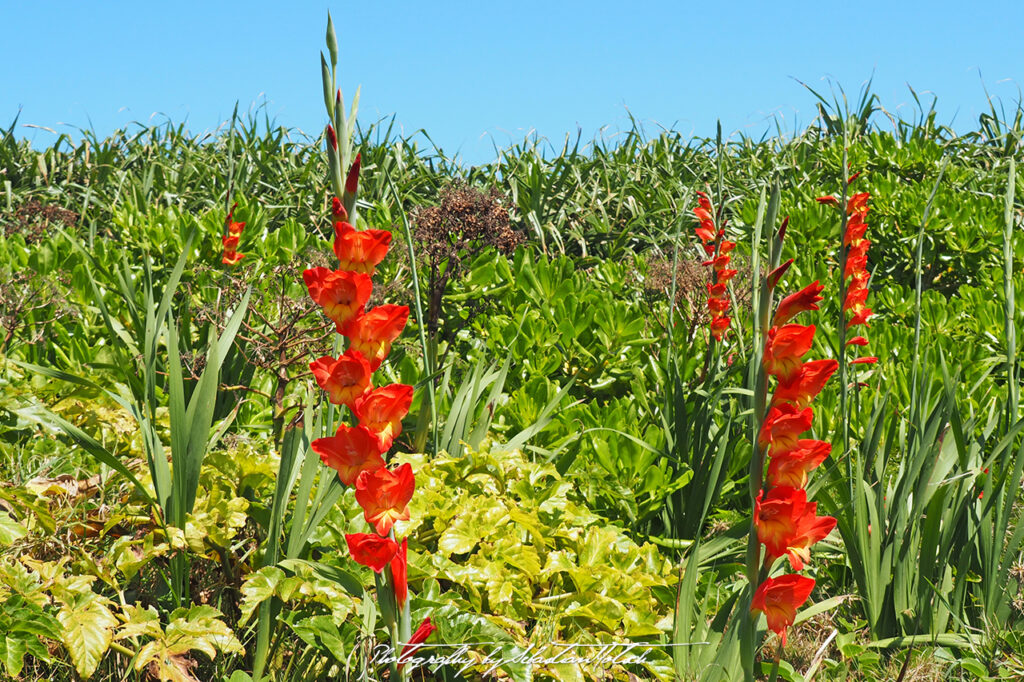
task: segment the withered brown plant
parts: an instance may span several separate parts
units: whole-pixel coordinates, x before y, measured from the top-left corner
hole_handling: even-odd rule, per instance
[[[425,261],[428,269],[427,288],[429,300],[426,317],[428,334],[435,339],[443,323],[442,302],[448,284],[462,275],[469,263],[485,249],[491,247],[503,254],[511,254],[522,240],[522,235],[512,228],[508,209],[503,205],[504,197],[498,190],[481,191],[462,182],[456,182],[441,190],[438,205],[420,208],[413,216],[415,225],[414,237],[418,244],[419,253]]]

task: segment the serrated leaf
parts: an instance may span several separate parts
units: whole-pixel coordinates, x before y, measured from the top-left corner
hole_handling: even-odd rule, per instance
[[[108,649],[112,640],[112,630],[118,622],[116,618],[106,606],[103,599],[97,595],[88,595],[76,601],[75,606],[65,605],[56,616],[62,627],[62,640],[79,675],[86,679],[92,675]]]
[[[23,526],[5,513],[0,513],[0,546],[8,545],[25,536],[27,532]]]

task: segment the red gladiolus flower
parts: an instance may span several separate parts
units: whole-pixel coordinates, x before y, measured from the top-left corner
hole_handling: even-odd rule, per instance
[[[232,266],[238,263],[245,255],[236,252],[239,241],[238,235],[231,235],[229,236],[222,236],[222,242],[224,250],[222,257],[222,264]]]
[[[385,468],[362,472],[356,480],[355,491],[355,498],[363,509],[365,521],[374,526],[377,533],[383,536],[389,533],[395,522],[407,520],[411,517],[408,506],[414,492],[415,480],[411,465],[407,463],[399,466],[394,472]]]
[[[863,325],[867,326],[867,321],[873,314],[872,309],[862,306],[846,324],[847,329],[853,326],[864,324]]]
[[[727,289],[726,283],[717,283],[713,285],[709,283],[707,286],[709,297],[719,298],[726,297]]]
[[[817,280],[798,291],[783,298],[780,302],[773,320],[773,326],[779,326],[787,323],[800,312],[818,310],[816,303],[824,299],[820,295],[824,288]]]
[[[713,218],[710,212],[710,205],[706,208],[701,205],[699,200],[697,207],[693,209],[695,215],[702,224],[705,222],[711,222],[713,226]]]
[[[767,474],[769,484],[775,487],[786,486],[793,488],[802,488],[806,486],[809,471],[818,467],[829,455],[831,451],[831,444],[823,441],[807,439],[799,439],[795,448],[787,451],[772,451]]]
[[[709,297],[707,303],[709,310],[713,315],[718,316],[727,311],[729,307],[729,300],[726,298]]]
[[[843,305],[843,310],[854,310],[855,312],[863,307],[868,295],[868,290],[865,288],[858,288],[849,288]]]
[[[709,254],[709,255],[714,252],[714,247],[710,242],[714,242],[715,236],[713,224],[708,224],[702,223],[695,231],[696,235],[705,243],[705,252]]]
[[[736,243],[728,240],[723,240],[719,246],[719,252],[722,254],[726,254],[732,251],[736,247]]]
[[[350,427],[342,423],[338,428],[335,436],[313,440],[311,447],[320,457],[324,464],[336,470],[342,482],[348,486],[353,486],[360,473],[383,468],[385,464],[380,454],[377,435],[362,426]]]
[[[766,617],[769,628],[781,637],[782,645],[785,647],[787,628],[794,623],[797,609],[806,602],[815,585],[814,579],[794,574],[789,574],[774,578],[767,578],[756,590],[751,603],[751,614],[764,613]]]
[[[696,195],[698,196],[698,205],[706,211],[710,212],[712,207],[709,199],[706,193],[700,191],[696,191]]]
[[[801,363],[800,358],[810,350],[816,329],[814,325],[805,326],[794,324],[787,324],[780,327],[773,327],[769,330],[764,352],[763,360],[766,373],[776,376],[783,381],[789,380],[799,370]]]
[[[716,283],[724,284],[731,280],[738,272],[738,270],[732,269],[722,269],[717,271],[716,276]]]
[[[343,334],[349,323],[361,314],[372,292],[372,281],[367,274],[345,270],[333,271],[323,266],[303,271],[303,277],[313,301],[322,307],[328,318],[335,322],[337,331]]]
[[[847,226],[843,239],[843,246],[848,246],[859,243],[863,238],[867,228],[867,224],[858,216],[853,216]]]
[[[402,649],[398,665],[399,671],[405,663],[420,647],[426,640],[437,628],[433,626],[428,616],[421,624],[413,634]]]
[[[370,388],[371,371],[368,362],[359,352],[350,350],[336,359],[330,356],[324,356],[309,365],[319,386],[327,392],[331,403],[351,407],[356,399]]]
[[[763,423],[758,440],[759,445],[763,450],[771,446],[774,451],[783,451],[793,449],[797,446],[799,436],[811,428],[813,420],[813,410],[809,407],[801,409],[789,404],[783,404],[771,408]]]
[[[866,215],[869,210],[867,203],[870,198],[870,193],[866,192],[858,193],[849,198],[847,205],[847,215],[857,215],[862,218]]]
[[[222,257],[222,264],[232,266],[236,264],[245,257],[245,254],[239,253],[233,251],[231,252],[225,252]]]
[[[710,330],[713,337],[716,341],[722,341],[724,335],[730,325],[731,319],[728,315],[719,317],[713,318],[710,324]]]
[[[823,359],[803,363],[798,372],[788,380],[779,383],[772,397],[772,405],[788,402],[802,408],[808,406],[813,399],[818,395],[827,381],[838,367],[838,361],[831,359]]]
[[[369,392],[356,400],[353,405],[353,410],[362,425],[376,436],[380,452],[386,452],[391,446],[395,437],[401,433],[403,419],[410,409],[413,396],[413,386],[401,384],[391,384]]]
[[[358,534],[346,534],[345,539],[352,557],[357,563],[369,567],[377,573],[381,572],[385,566],[392,562],[399,551],[397,543],[393,539],[373,534],[356,533]]]
[[[878,362],[878,358],[873,356],[868,357],[864,357],[855,359],[850,362],[851,365],[858,364],[874,364]]]
[[[723,254],[702,263],[705,266],[712,266],[716,272],[718,272],[726,268],[729,264],[730,260],[730,256]]]
[[[816,503],[807,501],[805,490],[788,487],[775,487],[765,496],[761,492],[755,502],[755,522],[759,541],[765,545],[766,551],[765,562],[769,567],[778,557],[787,556],[793,570],[801,570],[810,559],[809,552],[810,546],[825,537],[837,525],[834,517],[816,517]]]
[[[396,554],[390,563],[394,586],[394,591],[397,603],[398,609],[402,609],[406,602],[408,594],[407,577],[407,539],[404,538]]]
[[[386,256],[392,236],[390,232],[383,230],[368,230],[358,231],[347,222],[340,221],[335,223],[335,231],[334,252],[339,260],[339,269],[346,270],[372,275],[376,267]]]
[[[409,307],[387,304],[374,308],[355,318],[348,326],[345,333],[350,339],[352,348],[362,353],[370,361],[371,370],[376,370],[389,353],[393,342],[397,339],[407,322],[409,315]]]
[[[805,490],[788,487],[776,487],[766,495],[761,491],[755,501],[755,523],[759,541],[766,546],[765,564],[770,567],[776,558],[787,556],[793,570],[801,570],[809,560],[809,547],[826,536],[837,523],[833,517],[816,517],[816,503],[807,501]]]

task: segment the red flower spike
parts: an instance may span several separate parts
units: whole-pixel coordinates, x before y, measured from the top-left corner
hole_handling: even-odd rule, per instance
[[[403,647],[398,664],[399,672],[407,660],[412,656],[437,628],[433,626],[428,616],[421,624]]]
[[[861,336],[857,336],[848,340],[845,345],[848,346],[852,345],[861,346],[868,346],[868,341],[865,337]]]
[[[867,226],[859,216],[852,216],[847,225],[846,231],[843,238],[843,246],[847,246],[859,244],[866,232]]]
[[[769,291],[774,290],[781,278],[793,263],[795,259],[791,258],[770,272],[766,278]]]
[[[390,563],[394,586],[394,591],[399,611],[403,608],[407,600],[408,595],[407,576],[407,539],[404,538],[396,554]]]
[[[781,404],[770,409],[763,423],[758,439],[758,444],[762,449],[766,449],[770,446],[774,451],[786,451],[796,448],[799,442],[799,436],[811,428],[813,420],[813,410],[809,407],[801,409],[789,404]]]
[[[338,147],[336,134],[334,128],[328,123],[326,130],[327,135],[330,146],[333,150],[337,151]]]
[[[692,210],[702,225],[706,222],[710,222],[713,226],[713,218],[710,212],[710,206],[706,207],[699,205]]]
[[[367,361],[359,352],[350,350],[336,359],[330,356],[324,356],[309,365],[319,386],[328,393],[329,401],[334,404],[345,405],[351,408],[354,401],[369,389],[371,384],[371,372]]]
[[[343,270],[333,271],[323,266],[303,271],[303,277],[313,301],[322,307],[327,317],[335,322],[337,333],[344,333],[348,324],[361,314],[372,292],[372,281],[367,274]]]
[[[385,464],[380,454],[377,435],[362,426],[351,427],[341,423],[334,437],[314,439],[311,444],[312,450],[318,454],[324,464],[336,470],[341,481],[348,486],[353,486],[360,473],[384,468]]]
[[[374,527],[378,535],[385,536],[390,532],[395,522],[407,520],[411,517],[408,506],[414,492],[415,480],[411,465],[407,463],[400,466],[395,470],[379,469],[371,472],[365,471],[357,478],[355,488],[355,498],[363,509],[365,520]]]
[[[751,614],[764,613],[766,617],[769,628],[781,637],[782,645],[785,647],[787,628],[794,623],[797,609],[806,602],[815,585],[814,579],[794,574],[789,574],[776,578],[767,578],[756,590],[751,603]]]
[[[864,357],[855,359],[850,362],[851,365],[860,364],[874,364],[878,362],[878,358],[873,356],[868,357]]]
[[[351,348],[361,352],[368,360],[373,371],[377,369],[390,352],[391,346],[406,325],[409,315],[409,307],[387,304],[373,308],[352,320],[345,331],[351,342]]]
[[[235,252],[225,252],[222,258],[222,264],[232,266],[236,264],[245,257],[245,254]]]
[[[843,311],[853,310],[855,314],[864,307],[869,291],[865,288],[858,287],[848,289],[843,305]]]
[[[832,358],[805,362],[790,380],[779,383],[772,397],[772,405],[788,402],[800,408],[807,407],[810,403],[820,392],[827,381],[838,368],[838,362]]]
[[[377,437],[380,453],[386,452],[391,446],[395,437],[401,433],[403,419],[410,409],[413,396],[413,386],[401,384],[391,384],[369,392],[355,401],[352,407],[361,424]]]
[[[722,341],[725,333],[728,329],[730,325],[731,319],[728,315],[719,317],[713,318],[710,324],[710,330],[713,337],[716,341]]]
[[[727,293],[727,287],[726,283],[717,283],[713,285],[709,283],[706,285],[710,297],[723,298]]]
[[[234,251],[237,247],[239,243],[239,236],[235,235],[229,236],[222,236],[222,242],[223,248],[227,251]]]
[[[800,358],[808,352],[812,344],[815,333],[815,325],[804,326],[795,324],[787,324],[780,327],[773,327],[769,330],[764,352],[763,364],[766,372],[784,381],[788,380],[799,370],[801,363]]]
[[[824,299],[820,295],[824,288],[817,280],[802,289],[783,298],[780,302],[773,320],[773,326],[784,325],[801,312],[818,310],[820,308],[815,304]]]
[[[397,543],[390,538],[382,537],[375,534],[358,534],[345,534],[346,542],[353,560],[362,565],[369,567],[377,573],[381,573],[384,567],[393,561],[399,550]]]
[[[390,232],[382,230],[368,230],[358,231],[347,222],[340,221],[335,223],[335,239],[333,249],[335,254],[339,260],[339,269],[373,275],[376,266],[383,260],[387,253],[392,237]]]
[[[358,152],[347,174],[345,185],[345,192],[349,194],[353,194],[357,191],[361,160],[361,154]]]
[[[808,473],[819,466],[830,454],[832,446],[829,442],[807,439],[799,439],[795,448],[787,451],[772,451],[767,473],[768,482],[774,487],[785,486],[795,488],[802,488],[806,486]]]

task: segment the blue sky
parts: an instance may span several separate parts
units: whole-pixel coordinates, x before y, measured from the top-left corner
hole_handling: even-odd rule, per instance
[[[869,77],[885,109],[912,117],[912,99],[906,85],[937,95],[940,122],[971,130],[987,106],[982,83],[1010,109],[1015,107],[1024,73],[1024,3],[1001,0],[981,4],[961,2],[674,2],[445,1],[432,3],[385,0],[353,2],[105,2],[0,0],[0,126],[6,128],[21,108],[18,132],[40,146],[53,142],[54,134],[22,124],[43,126],[78,136],[73,126],[94,128],[101,136],[134,120],[186,122],[193,132],[210,131],[229,118],[236,99],[242,110],[262,105],[277,123],[316,134],[324,123],[319,67],[327,9],[332,11],[341,44],[341,84],[347,98],[362,84],[360,120],[365,123],[393,115],[406,134],[423,128],[439,146],[471,163],[492,160],[494,144],[505,146],[532,131],[555,142],[580,128],[585,140],[629,126],[629,113],[654,132],[660,125],[701,136],[713,136],[718,118],[727,133],[740,130],[759,137],[778,117],[785,129],[805,126],[814,118],[814,98],[796,79],[827,91],[831,80],[855,96]]]

